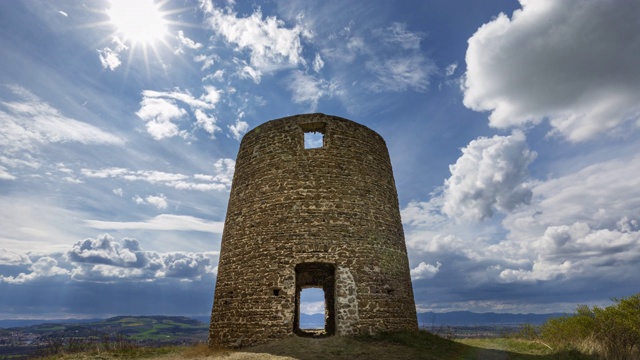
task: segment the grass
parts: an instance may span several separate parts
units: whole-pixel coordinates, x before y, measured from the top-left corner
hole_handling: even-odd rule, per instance
[[[297,359],[301,360],[342,359],[411,360],[415,359],[436,360],[477,360],[586,360],[594,358],[575,352],[555,352],[539,342],[519,339],[501,338],[482,339],[448,340],[425,331],[384,333],[370,336],[344,337],[331,337],[316,339],[293,336],[279,341],[238,350],[218,349],[210,349],[204,344],[186,347],[175,346],[158,348],[139,348],[123,349],[106,352],[87,352],[49,357],[49,359],[132,359],[139,358],[168,360],[187,359]]]

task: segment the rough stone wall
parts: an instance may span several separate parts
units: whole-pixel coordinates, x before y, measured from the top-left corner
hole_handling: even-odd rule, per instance
[[[378,332],[384,330],[417,329],[417,321],[405,244],[393,174],[385,142],[378,134],[366,127],[345,119],[321,114],[306,114],[270,121],[257,127],[245,135],[240,145],[223,234],[211,322],[209,342],[212,346],[246,346],[270,341],[292,335],[297,324],[296,306],[301,285],[307,284],[295,266],[308,263],[307,269],[314,269],[312,263],[329,264],[335,271],[331,294],[324,294],[333,304],[332,320],[336,335]],[[324,147],[313,149],[304,149],[304,131],[324,132]]]

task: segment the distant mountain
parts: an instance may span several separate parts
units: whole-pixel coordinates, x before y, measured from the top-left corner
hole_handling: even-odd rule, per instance
[[[566,315],[563,313],[536,314],[525,314],[495,313],[491,312],[487,313],[476,313],[465,311],[437,313],[432,312],[418,313],[418,319],[419,325],[423,327],[428,326],[468,326],[491,325],[515,325],[524,324],[541,325],[549,319]]]
[[[421,326],[463,326],[486,325],[509,325],[528,324],[539,325],[551,318],[567,315],[562,313],[536,314],[484,313],[476,313],[465,311],[437,313],[432,312],[418,313],[418,321]],[[0,328],[26,327],[41,324],[49,324],[53,323],[64,324],[76,324],[97,323],[106,324],[115,322],[119,322],[131,316],[119,316],[107,319],[96,318],[92,319],[75,319],[31,320],[0,320]],[[134,318],[161,321],[165,321],[172,320],[176,322],[195,326],[199,323],[204,324],[208,324],[210,320],[209,316],[196,316],[192,317],[172,316],[136,316]],[[314,314],[310,315],[302,313],[300,319],[301,327],[316,328],[324,326],[324,314]]]
[[[50,319],[46,320],[42,319],[20,319],[0,320],[0,328],[4,328],[23,327],[48,323],[61,323],[70,324],[87,323],[96,322],[104,320],[103,318],[81,319],[76,319],[73,318],[69,319]]]
[[[300,327],[303,329],[319,329],[324,328],[324,314],[312,314],[312,315],[301,313],[300,316]]]

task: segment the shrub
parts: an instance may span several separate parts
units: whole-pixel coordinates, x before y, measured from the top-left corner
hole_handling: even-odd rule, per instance
[[[612,360],[637,359],[640,354],[640,293],[625,299],[614,299],[615,305],[603,308],[595,306],[591,308],[585,305],[579,306],[573,315],[548,320],[541,328],[542,339],[556,349],[575,349]]]

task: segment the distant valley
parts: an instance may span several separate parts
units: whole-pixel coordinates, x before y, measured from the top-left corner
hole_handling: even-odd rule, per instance
[[[0,357],[11,356],[15,359],[26,358],[53,346],[65,346],[65,342],[87,346],[92,344],[117,343],[129,343],[138,346],[182,345],[207,342],[209,327],[209,317],[205,316],[191,318],[180,316],[119,316],[106,319],[19,320],[0,320]],[[419,326],[437,332],[442,331],[443,327],[452,327],[458,336],[465,337],[469,334],[482,334],[491,336],[522,324],[540,325],[551,318],[564,315],[559,313],[551,314],[522,314],[476,313],[461,311],[463,312],[433,313],[418,313]],[[301,328],[324,328],[324,314],[301,314]]]

